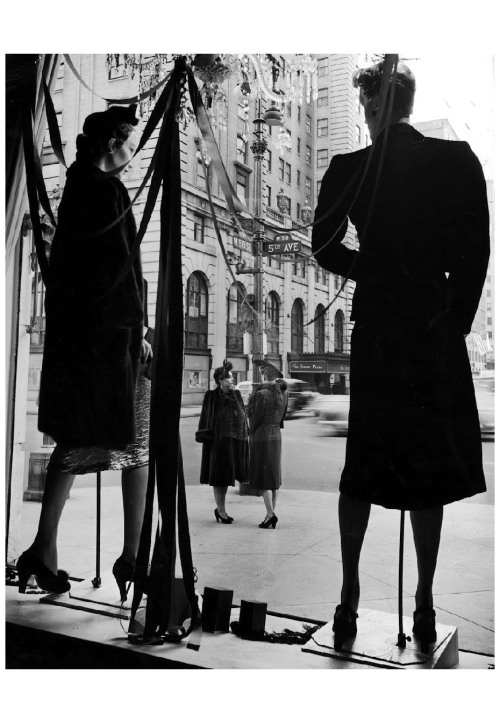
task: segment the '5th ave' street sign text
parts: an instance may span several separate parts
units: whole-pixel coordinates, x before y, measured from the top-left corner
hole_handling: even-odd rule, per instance
[[[291,234],[287,233],[283,233],[279,234],[276,234],[274,242],[264,244],[264,252],[271,254],[300,253],[301,249],[301,241],[293,241]]]

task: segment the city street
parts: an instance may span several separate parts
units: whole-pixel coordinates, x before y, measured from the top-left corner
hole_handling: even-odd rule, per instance
[[[337,492],[339,479],[344,460],[346,437],[334,437],[317,425],[317,418],[310,415],[287,420],[282,434],[283,440],[283,486],[287,489],[326,492]],[[202,445],[194,441],[199,418],[195,416],[181,418],[181,435],[186,485],[197,485],[199,481]],[[483,442],[483,462],[486,479],[487,491],[468,500],[477,504],[494,504],[494,443],[488,440]],[[104,472],[102,476],[102,484],[112,486],[120,483],[120,472]],[[86,487],[95,485],[95,475],[86,475],[76,479],[75,486]]]

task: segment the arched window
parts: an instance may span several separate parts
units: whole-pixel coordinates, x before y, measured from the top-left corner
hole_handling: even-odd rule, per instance
[[[303,307],[301,299],[296,299],[292,307],[291,318],[291,351],[297,353],[303,353]]]
[[[279,321],[280,305],[278,296],[276,292],[272,291],[268,296],[265,303],[265,330],[267,338],[267,346],[268,354],[279,354]]]
[[[344,313],[340,310],[338,310],[335,315],[334,324],[334,342],[335,352],[344,352]]]
[[[242,305],[245,294],[244,286],[240,283],[233,283],[230,288],[228,294],[227,324],[226,335],[226,345],[227,351],[243,353],[243,334],[245,330],[242,320]]]
[[[314,352],[322,355],[325,351],[325,307],[320,303],[315,310],[314,333]]]
[[[206,282],[200,272],[194,272],[189,278],[187,284],[186,312],[185,319],[185,333],[186,347],[191,348],[207,348],[208,326],[208,294]]]

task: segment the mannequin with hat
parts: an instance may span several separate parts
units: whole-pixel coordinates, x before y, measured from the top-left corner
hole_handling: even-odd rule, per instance
[[[267,360],[253,360],[259,368],[262,381],[250,397],[247,411],[250,430],[250,482],[253,487],[261,491],[266,509],[266,515],[259,527],[264,529],[275,528],[278,521],[275,511],[279,487],[281,486],[281,429],[284,425],[288,400],[287,385],[281,372]]]

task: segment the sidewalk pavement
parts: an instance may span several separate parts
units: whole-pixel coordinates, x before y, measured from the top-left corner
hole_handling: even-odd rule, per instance
[[[213,491],[207,486],[188,486],[186,490],[193,558],[198,577],[197,588],[201,594],[206,586],[226,587],[234,591],[233,603],[239,604],[242,599],[267,602],[269,611],[325,622],[331,620],[339,597],[341,581],[341,557],[337,513],[338,494],[281,489],[276,510],[279,520],[276,530],[257,528],[265,513],[262,498],[239,495],[237,487],[228,489],[227,510],[236,519],[232,525],[215,524]],[[459,650],[494,656],[494,508],[489,505],[460,502],[445,507],[442,540],[435,582],[434,601],[438,622],[458,627]],[[360,559],[361,608],[397,613],[398,579],[399,512],[374,506]],[[94,488],[74,488],[64,510],[59,533],[59,566],[75,577],[91,579],[95,576],[95,535],[96,501]],[[121,550],[122,534],[122,507],[120,486],[102,486],[101,571],[108,573]],[[417,579],[415,555],[409,519],[407,514],[404,553],[404,614],[411,618],[414,607],[413,597]],[[23,505],[22,548],[30,543],[37,525],[40,504],[26,501]]]

